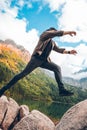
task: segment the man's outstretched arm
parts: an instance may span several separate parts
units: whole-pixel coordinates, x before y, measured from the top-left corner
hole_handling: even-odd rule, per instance
[[[74,31],[65,31],[59,30],[61,31],[57,30],[50,30],[43,32],[40,37],[42,41],[43,40],[46,40],[50,38],[53,38],[57,36],[70,35],[71,36],[76,35],[76,32]]]
[[[63,31],[63,35],[68,35],[72,36],[76,35],[76,32],[74,31]]]

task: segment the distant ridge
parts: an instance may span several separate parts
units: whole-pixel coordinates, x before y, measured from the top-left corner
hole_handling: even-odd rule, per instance
[[[23,60],[27,62],[29,61],[31,56],[28,50],[26,50],[23,46],[16,44],[13,40],[9,39],[4,40],[6,41],[0,40],[0,50],[4,47],[13,51],[14,51],[21,56],[21,58],[25,59]]]

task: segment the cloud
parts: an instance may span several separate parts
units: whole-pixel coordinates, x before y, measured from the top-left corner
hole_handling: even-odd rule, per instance
[[[18,13],[18,8],[17,7],[11,8],[10,4],[11,6],[11,0],[0,0],[0,12],[4,12],[0,14],[7,13],[13,16],[14,17],[16,17]],[[1,18],[0,17],[0,19],[1,19]]]
[[[31,54],[32,54],[32,53],[34,49],[37,44],[39,38],[38,33],[39,32],[35,29],[33,29],[29,31],[26,35],[26,43],[23,45],[27,48],[25,49],[28,49]]]
[[[77,33],[77,35],[75,39],[74,38],[74,42],[78,42],[83,40],[84,41],[86,42],[87,40],[87,19],[86,21],[87,17],[86,13],[87,11],[87,1],[85,0],[81,0],[75,1],[77,0],[71,0],[69,1],[67,0],[66,3],[62,9],[62,14],[60,18],[58,18],[58,24],[59,24],[61,29],[68,30],[75,30]],[[65,37],[63,40],[65,41],[69,41],[70,43],[70,39],[72,42],[72,38]]]
[[[35,45],[37,44],[38,38],[38,31],[35,29],[33,29],[28,32],[26,32],[26,25],[27,21],[24,19],[21,20],[16,18],[12,15],[7,12],[8,13],[0,13],[0,20],[1,18],[0,23],[0,39],[4,40],[9,38],[13,40],[18,44],[23,45],[28,51],[29,49],[29,51],[31,54],[33,50]]]
[[[5,10],[10,7],[11,1],[12,0],[0,0],[0,10],[4,9]]]
[[[19,6],[22,7],[24,6],[24,0],[19,0],[18,3]]]
[[[54,52],[51,53],[51,57],[52,61],[59,65],[61,67],[62,71],[62,75],[65,76],[71,77],[73,78],[77,78],[79,79],[86,76],[86,73],[85,72],[81,74],[74,75],[74,73],[79,71],[80,70],[84,70],[84,68],[87,68],[87,46],[84,44],[79,44],[81,45],[74,47],[76,48],[70,47],[66,47],[65,46],[66,50],[70,50],[75,49],[78,53],[78,54],[74,56],[74,55],[65,54],[61,54]]]
[[[18,0],[16,4],[22,9],[25,5],[29,8],[32,8],[32,1],[23,0],[19,0],[19,2]]]
[[[46,3],[44,4],[48,4],[51,11],[51,12],[56,11],[58,11],[60,8],[65,2],[65,0],[57,1],[59,0],[42,0]]]
[[[64,42],[79,42],[83,40],[83,41],[87,42],[87,19],[86,21],[87,17],[86,13],[87,11],[87,0],[61,0],[62,1],[54,0],[43,0],[46,5],[47,3],[50,9],[52,13],[53,12],[55,11],[58,12],[55,17],[56,17],[58,26],[59,29],[68,30],[73,30],[77,32],[77,35],[73,40],[72,37],[65,37],[61,39]],[[59,15],[59,12],[61,12],[61,15]]]

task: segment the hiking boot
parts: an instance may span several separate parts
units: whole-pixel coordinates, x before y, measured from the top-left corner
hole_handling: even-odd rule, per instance
[[[59,90],[59,96],[71,96],[75,93],[68,91],[70,90],[63,89],[61,90]]]

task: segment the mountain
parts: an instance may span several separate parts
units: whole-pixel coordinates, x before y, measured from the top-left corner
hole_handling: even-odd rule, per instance
[[[70,85],[78,87],[85,89],[87,89],[87,77],[86,77],[79,79],[75,79],[75,76],[74,78],[68,77],[63,77],[63,82]],[[46,74],[50,77],[54,78],[54,73],[50,71],[46,70],[44,70],[45,75]],[[74,75],[84,73],[85,72],[86,74],[87,70],[87,67],[86,69],[78,71],[79,72],[74,73]]]
[[[17,45],[14,41],[10,39],[6,39],[5,41],[0,40],[0,50],[3,51],[5,50],[5,52],[7,48],[9,54],[9,51],[11,54],[12,51],[16,53],[18,56],[19,57],[23,59],[24,61],[28,62],[30,59],[30,55],[29,51],[26,50],[23,46],[19,45]]]
[[[81,87],[83,89],[87,89],[87,77],[76,80],[77,79],[67,77],[63,77],[64,82],[74,86]]]
[[[87,72],[87,68],[83,69],[82,69],[77,72],[73,73],[76,74],[80,74],[84,72]]]

